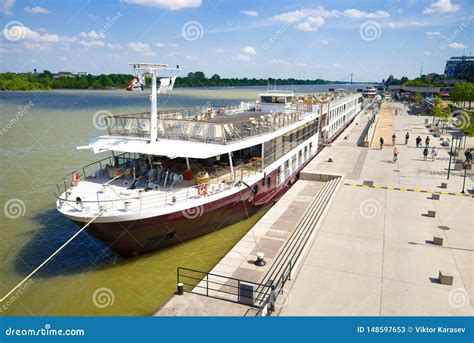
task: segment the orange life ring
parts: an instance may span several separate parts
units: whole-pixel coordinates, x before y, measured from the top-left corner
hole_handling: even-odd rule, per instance
[[[204,196],[207,195],[207,188],[208,188],[207,184],[200,184],[198,187],[198,193],[200,196]]]
[[[73,173],[72,176],[72,184],[73,186],[77,186],[77,185],[80,181],[80,174],[78,173]]]

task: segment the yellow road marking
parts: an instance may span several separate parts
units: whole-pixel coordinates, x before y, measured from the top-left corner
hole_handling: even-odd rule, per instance
[[[366,188],[384,189],[391,190],[397,190],[407,192],[405,191],[414,192],[422,192],[430,194],[434,194],[435,193],[443,195],[444,195],[466,196],[471,197],[471,195],[462,193],[454,193],[445,191],[441,192],[439,192],[432,190],[411,189],[405,188],[400,188],[389,186],[384,186],[376,185],[372,186],[360,184],[352,183],[347,183],[344,185]]]

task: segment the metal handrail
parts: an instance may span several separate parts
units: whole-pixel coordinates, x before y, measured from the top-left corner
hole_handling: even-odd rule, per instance
[[[204,289],[207,296],[241,304],[240,298],[244,298],[251,299],[253,303],[253,307],[257,308],[261,310],[266,306],[266,303],[258,304],[256,295],[254,293],[254,297],[249,297],[240,293],[240,284],[243,282],[250,283],[263,290],[258,292],[263,294],[267,288],[271,290],[274,288],[270,285],[266,285],[241,279],[221,275],[209,272],[206,272],[188,268],[178,267],[177,270],[177,281],[185,286],[193,287],[193,290],[187,290],[190,292],[198,294],[203,294],[194,291],[195,288]],[[237,287],[231,284],[214,281],[209,279],[210,276],[224,279],[230,281],[236,281]],[[212,295],[208,292],[211,291],[225,295],[231,295],[237,297],[236,301],[231,299]],[[227,287],[238,290],[236,292],[228,291],[218,288],[209,287],[211,286],[218,285]],[[187,272],[196,273],[202,276],[199,278],[184,274]],[[184,282],[183,278],[196,280],[196,284]],[[201,282],[205,282],[205,286],[200,284]]]
[[[111,205],[117,207],[117,203],[123,203],[124,208],[128,204],[135,200],[139,200],[139,203],[136,203],[140,211],[151,208],[155,208],[159,205],[165,207],[170,204],[185,203],[194,198],[190,197],[190,194],[198,194],[199,185],[173,189],[174,188],[165,188],[162,192],[153,194],[140,189],[136,194],[124,197],[120,194],[112,187],[107,187],[116,194],[117,198],[113,199],[102,199],[90,200],[84,199],[80,202],[85,205],[90,204],[97,204],[98,208],[102,205]],[[238,181],[237,177],[240,173],[240,182],[246,178],[260,173],[261,161],[254,161],[235,168],[233,180]],[[208,196],[215,195],[228,190],[235,186],[235,184],[228,184],[222,181],[227,178],[232,181],[232,173],[214,177],[209,180],[207,184],[211,185],[216,181],[220,183],[220,188],[214,188]],[[57,196],[57,200],[61,203],[65,203],[69,205],[76,204],[76,199],[68,199],[67,194],[67,187],[64,198],[61,194]],[[190,192],[193,188],[197,192]],[[108,186],[106,184],[102,186]]]

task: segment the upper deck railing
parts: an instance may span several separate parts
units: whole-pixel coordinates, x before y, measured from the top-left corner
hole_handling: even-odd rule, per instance
[[[248,105],[242,110],[242,106],[213,109],[199,112],[194,109],[179,109],[158,112],[158,138],[194,141],[209,143],[226,144],[258,135],[273,132],[301,120],[310,109],[302,106],[294,106],[289,111],[274,113],[265,113],[257,111],[255,106]],[[128,114],[115,115],[110,118],[111,122],[108,128],[108,134],[112,136],[139,137],[147,138],[150,133],[150,113],[134,113]],[[237,119],[243,117],[238,114],[244,114],[245,119]],[[236,120],[232,120],[232,115],[236,115]]]

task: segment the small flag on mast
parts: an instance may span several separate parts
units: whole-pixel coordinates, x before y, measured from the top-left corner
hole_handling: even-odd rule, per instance
[[[171,91],[173,89],[176,78],[177,77],[167,77],[165,78],[161,78],[160,81],[160,86],[157,92],[158,93],[167,93]]]
[[[138,75],[132,79],[128,84],[127,88],[127,91],[141,90],[143,91],[145,87],[145,80],[142,75]]]

